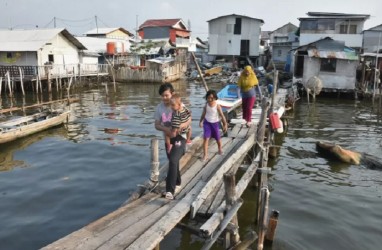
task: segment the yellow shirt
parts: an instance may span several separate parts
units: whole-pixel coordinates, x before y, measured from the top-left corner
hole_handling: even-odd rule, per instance
[[[258,80],[256,76],[251,67],[252,66],[246,66],[241,74],[237,84],[240,87],[241,91],[246,92],[248,91],[255,86],[258,85]],[[250,73],[247,76],[245,72],[246,71]]]

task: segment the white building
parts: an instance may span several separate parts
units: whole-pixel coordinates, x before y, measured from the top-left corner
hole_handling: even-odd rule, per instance
[[[292,54],[291,50],[299,46],[299,42],[297,35],[296,37],[296,32],[298,29],[298,27],[291,23],[287,23],[281,27],[271,32],[270,33],[270,45],[272,53],[272,59],[278,69],[279,68],[288,72],[293,71],[291,66],[293,54]],[[281,67],[277,65],[283,66]]]
[[[232,15],[221,16],[208,21],[209,31],[208,38],[209,36],[209,55],[234,56],[241,56],[258,57],[260,44],[261,27],[264,23],[263,20],[242,15],[230,14]]]
[[[324,92],[352,92],[355,90],[356,82],[356,69],[358,65],[358,55],[355,50],[345,45],[343,41],[336,41],[328,37],[299,47],[295,49],[295,58],[294,77],[295,81],[300,80],[303,85],[307,83],[311,77],[318,77],[322,82]]]
[[[379,25],[363,31],[363,43],[362,47],[364,53],[379,53],[381,52],[378,52],[382,50],[382,24]]]
[[[300,21],[300,46],[305,45],[324,38],[328,37],[338,41],[344,41],[346,46],[354,48],[358,50],[362,47],[362,33],[365,21],[369,19],[370,15],[360,14],[331,13],[323,12],[307,12],[308,17],[302,17],[298,18]]]
[[[86,50],[86,47],[82,44],[65,29],[62,28],[58,29],[45,29],[23,30],[0,30],[0,66],[10,66],[14,65],[21,66],[42,66],[48,63],[51,64],[76,64],[80,63],[80,51]]]

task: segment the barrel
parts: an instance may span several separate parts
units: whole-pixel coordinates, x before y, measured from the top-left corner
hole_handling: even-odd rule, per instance
[[[116,51],[116,50],[115,46],[116,47],[114,42],[108,42],[107,45],[107,54],[114,55]]]
[[[116,53],[123,53],[124,51],[124,43],[122,42],[115,42],[115,49]]]

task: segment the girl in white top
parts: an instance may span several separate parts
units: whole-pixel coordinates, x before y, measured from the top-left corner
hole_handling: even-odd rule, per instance
[[[204,134],[204,139],[203,146],[204,152],[203,161],[206,161],[208,158],[208,150],[209,140],[212,136],[217,142],[219,155],[223,154],[221,142],[221,138],[219,130],[219,124],[221,119],[223,126],[223,132],[227,132],[227,123],[221,107],[216,101],[218,99],[216,91],[210,89],[207,93],[205,98],[207,102],[203,110],[200,120],[199,127],[203,128]]]

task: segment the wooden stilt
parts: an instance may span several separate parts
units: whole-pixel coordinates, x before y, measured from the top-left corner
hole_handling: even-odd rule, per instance
[[[76,77],[76,73],[74,65],[73,67],[73,77],[74,79],[73,84],[76,84],[76,80],[77,82]]]
[[[232,249],[237,250],[245,250],[249,249],[250,245],[258,238],[256,233],[254,231],[250,231],[245,235],[243,240],[236,246]]]
[[[38,94],[39,90],[39,89],[38,85],[39,81],[38,75],[36,75],[36,83],[35,81],[36,86],[35,84],[36,94]]]
[[[58,71],[59,77],[59,85],[61,91],[62,89],[62,81],[61,72],[61,68],[59,68],[59,73]]]
[[[262,250],[263,249],[264,241],[265,234],[267,230],[268,208],[269,200],[269,191],[267,187],[262,187],[260,191],[261,200],[260,207],[260,216],[258,222],[259,220],[258,235],[259,235],[257,248],[258,250]]]
[[[233,205],[236,201],[236,192],[235,185],[236,187],[235,179],[235,175],[232,173],[228,174],[225,174],[223,177],[226,195],[226,206],[227,210],[230,210]],[[237,214],[235,214],[232,218],[231,222],[230,223],[232,226],[230,232],[229,231],[230,237],[230,245],[227,247],[231,247],[237,245],[240,240],[240,238],[238,230],[238,223]]]
[[[13,94],[12,89],[10,75],[10,74],[8,70],[6,74],[7,78],[7,83],[9,91],[9,95],[12,97]]]
[[[67,92],[67,97],[69,101],[70,95],[70,89],[73,78],[73,76],[72,76],[69,81],[68,83]]]
[[[55,80],[56,90],[57,94],[59,91],[59,84],[57,76],[56,76]]]
[[[223,219],[221,222],[218,231],[214,233],[213,237],[205,242],[205,245],[200,249],[205,250],[210,249],[221,233],[223,233],[223,232],[234,216],[236,216],[237,212],[241,206],[243,202],[243,201],[240,197],[235,204],[232,206],[230,210],[229,209],[225,215],[224,221]]]
[[[101,84],[105,86],[106,97],[107,95],[108,97],[108,87],[107,83],[106,83]]]
[[[45,67],[47,79],[48,85],[48,92],[51,93],[52,91],[52,83],[50,71],[50,66],[47,66]]]
[[[20,84],[23,96],[25,96],[24,86],[23,79],[23,75],[21,67],[19,67],[20,82]]]
[[[267,241],[273,241],[275,234],[276,229],[277,227],[279,215],[279,211],[273,209],[269,219],[267,233],[266,231],[266,236],[265,236]]]
[[[81,76],[81,64],[78,64],[78,73],[79,83],[83,82],[82,81]]]
[[[159,139],[155,138],[151,140],[151,168],[150,181],[151,181],[156,184],[158,182],[159,178],[159,151],[158,140]]]
[[[0,77],[0,96],[1,98],[2,88],[2,83],[3,77]]]
[[[38,81],[37,79],[37,89],[38,87],[41,94],[42,92],[42,86],[40,72],[39,70],[37,73],[38,74],[37,77]]]

